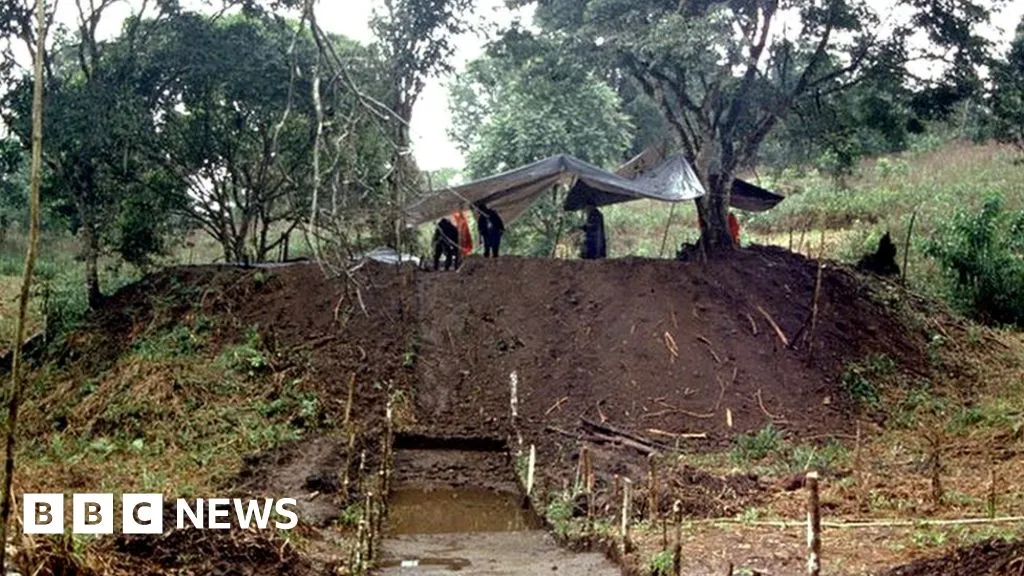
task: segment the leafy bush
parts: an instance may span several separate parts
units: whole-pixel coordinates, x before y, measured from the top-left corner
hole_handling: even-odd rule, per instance
[[[783,442],[781,433],[770,423],[755,434],[746,434],[735,436],[734,445],[731,456],[734,461],[741,462],[758,461],[781,449]]]
[[[953,300],[964,312],[986,323],[1024,325],[1024,211],[1009,211],[1004,208],[1002,196],[993,196],[985,202],[979,213],[961,209],[945,225],[940,227],[926,245],[926,250],[940,265],[950,283]]]

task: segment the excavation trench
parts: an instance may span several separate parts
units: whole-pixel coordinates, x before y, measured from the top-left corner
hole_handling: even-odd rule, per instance
[[[559,547],[545,530],[543,522],[525,503],[503,442],[476,438],[433,438],[422,436],[396,437],[394,457],[394,478],[388,506],[388,516],[379,564],[382,574],[485,574],[497,569],[509,574],[537,574],[568,569],[572,573],[618,574],[617,570],[599,554],[574,554]]]

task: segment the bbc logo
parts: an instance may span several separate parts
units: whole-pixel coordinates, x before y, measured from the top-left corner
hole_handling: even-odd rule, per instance
[[[72,494],[72,532],[78,534],[112,534],[114,530],[114,494]],[[25,534],[63,534],[65,526],[64,509],[65,494],[25,494],[23,498],[23,525]],[[161,534],[163,530],[163,498],[161,494],[124,494],[122,498],[122,529],[124,534]]]
[[[274,513],[288,521],[274,521],[276,529],[293,529],[298,523],[298,517],[294,509],[297,500],[288,498],[276,500],[249,500],[220,498],[198,499],[193,502],[185,499],[176,500],[177,529],[182,529],[189,525],[195,528],[228,529],[232,527],[230,516],[233,509],[239,527],[243,529],[255,528],[267,529]],[[76,534],[113,534],[116,514],[113,494],[107,493],[72,494],[72,532]],[[22,520],[25,534],[61,534],[65,532],[64,493],[26,493],[23,497]],[[126,494],[121,497],[121,533],[126,534],[162,534],[164,527],[164,503],[162,494]]]

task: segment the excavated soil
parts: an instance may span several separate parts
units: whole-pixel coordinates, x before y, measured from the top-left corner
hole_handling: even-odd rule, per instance
[[[955,550],[949,554],[938,558],[922,559],[893,569],[884,573],[883,576],[1024,576],[1024,543],[989,540],[972,546]]]
[[[572,481],[581,440],[598,440],[592,452],[598,490],[611,486],[615,475],[644,479],[647,470],[643,447],[631,442],[611,443],[605,426],[648,443],[675,444],[672,434],[705,434],[705,438],[679,438],[683,450],[714,450],[730,443],[737,433],[759,430],[769,423],[796,440],[852,432],[847,403],[836,383],[845,363],[878,352],[897,359],[904,371],[924,372],[924,336],[908,331],[896,316],[877,303],[858,278],[843,269],[825,267],[810,346],[787,347],[781,342],[796,342],[808,328],[818,265],[781,249],[754,248],[708,264],[664,260],[554,261],[510,257],[497,260],[471,259],[456,273],[431,273],[419,276],[417,302],[421,347],[415,405],[424,429],[436,435],[509,437],[511,374],[517,374],[519,424],[526,443],[537,444],[541,483],[556,486]],[[679,489],[672,496],[683,498],[697,515],[721,514],[759,501],[762,488],[756,479],[711,477],[680,469],[671,474]]]

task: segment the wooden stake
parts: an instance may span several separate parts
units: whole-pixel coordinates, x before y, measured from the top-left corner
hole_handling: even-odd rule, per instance
[[[670,207],[670,211],[667,219],[663,235],[663,238],[659,252],[659,258],[663,257],[666,246],[670,228],[676,204],[672,203]]]
[[[629,528],[630,506],[630,495],[632,481],[628,478],[623,478],[623,499],[621,519],[622,548],[623,556],[631,552],[632,548],[630,541]]]
[[[813,344],[812,339],[816,325],[819,306],[818,306],[821,288],[822,278],[824,265],[822,260],[819,260],[817,270],[815,285],[813,293],[811,311],[809,321],[809,327],[805,335],[804,341],[810,356]]]
[[[584,468],[584,477],[583,481],[587,502],[587,517],[592,518],[595,512],[594,501],[594,478],[592,458],[591,452],[587,449],[585,453],[586,457]]]
[[[534,481],[535,465],[536,458],[535,445],[531,444],[530,448],[527,468],[526,487],[526,496],[531,496]]]
[[[989,518],[995,518],[996,512],[996,500],[995,469],[990,467],[989,478],[988,512]]]
[[[673,552],[673,574],[676,576],[681,576],[681,546],[682,528],[681,524],[682,520],[682,508],[680,500],[676,500],[673,505],[673,517],[675,524],[675,542]]]
[[[901,270],[901,281],[905,282],[907,271],[909,248],[912,236],[913,227],[916,219],[917,209],[912,214],[904,244],[904,249],[903,266]]]
[[[658,490],[657,473],[655,456],[653,453],[648,455],[649,471],[649,483],[648,506],[648,518],[652,521],[657,518],[658,510]]]
[[[854,477],[856,489],[856,497],[858,510],[862,510],[864,505],[864,479],[862,471],[861,452],[861,422],[857,419],[856,426],[855,448],[854,459]]]
[[[821,525],[818,476],[816,471],[807,472],[805,485],[807,486],[809,495],[808,501],[807,516],[808,562],[807,567],[809,576],[819,576],[821,567]]]
[[[365,558],[366,561],[372,561],[373,553],[373,546],[372,537],[373,537],[371,512],[372,510],[372,492],[367,492],[365,497],[364,512],[364,523],[366,527],[366,538],[365,543],[366,547]]]
[[[943,490],[941,482],[941,474],[942,470],[941,457],[941,440],[937,431],[929,438],[932,453],[930,458],[931,470],[931,494],[934,505],[938,507],[942,504],[943,496]]]
[[[343,429],[348,435],[348,439],[345,462],[342,480],[342,492],[344,497],[348,499],[350,482],[349,471],[351,466],[353,455],[355,440],[354,426],[351,421],[351,410],[354,398],[355,382],[355,374],[353,373],[350,378],[348,388],[348,396],[345,411]]]

